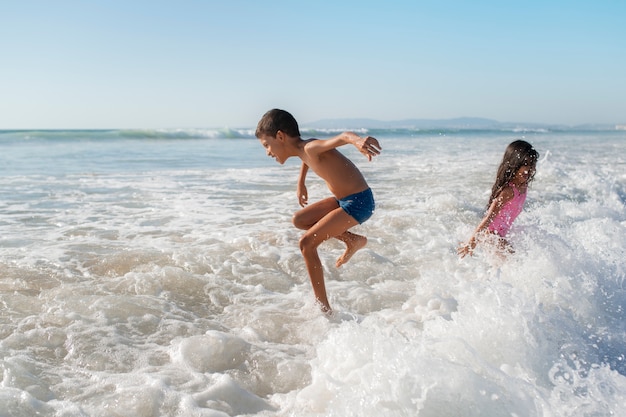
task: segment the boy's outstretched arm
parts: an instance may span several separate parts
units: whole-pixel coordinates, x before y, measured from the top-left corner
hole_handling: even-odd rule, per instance
[[[352,144],[364,155],[371,161],[372,157],[379,155],[382,148],[379,143],[374,137],[368,136],[364,138],[352,132],[346,132],[326,140],[318,140],[314,141],[309,145],[315,152],[320,153],[348,144]]]
[[[297,184],[297,193],[298,201],[301,207],[304,207],[308,202],[308,192],[305,183],[306,177],[309,167],[303,162],[301,167],[299,176]]]

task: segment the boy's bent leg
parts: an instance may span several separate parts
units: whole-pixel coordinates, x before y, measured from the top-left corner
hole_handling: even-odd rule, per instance
[[[322,218],[332,211],[338,208],[339,204],[333,196],[310,205],[296,212],[293,217],[293,225],[300,229],[308,230]],[[364,247],[367,243],[367,237],[352,233],[346,230],[344,233],[334,237],[345,243],[347,247],[345,252],[336,260],[336,266],[339,267],[349,261],[352,256],[360,249]]]
[[[331,311],[326,292],[322,266],[317,250],[319,245],[330,238],[342,235],[350,228],[358,224],[354,218],[346,213],[343,209],[337,208],[326,215],[311,227],[307,231],[300,240],[300,248],[304,258],[316,299],[322,304],[322,310],[326,312]]]
[[[337,259],[336,264],[336,268],[341,266],[350,260],[353,255],[360,249],[366,246],[367,242],[367,237],[360,235],[347,231],[340,235],[336,237],[336,238],[344,242],[347,246],[345,252]]]
[[[317,223],[321,219],[331,212],[339,207],[337,200],[333,197],[330,197],[309,205],[302,209],[297,211],[293,216],[292,221],[295,227],[303,230],[307,230]]]

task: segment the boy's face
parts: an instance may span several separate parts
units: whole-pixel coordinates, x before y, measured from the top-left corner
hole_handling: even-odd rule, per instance
[[[265,149],[268,156],[275,158],[278,163],[283,164],[287,158],[284,151],[284,141],[280,134],[283,133],[279,131],[276,138],[268,135],[262,135],[259,139],[262,145]]]

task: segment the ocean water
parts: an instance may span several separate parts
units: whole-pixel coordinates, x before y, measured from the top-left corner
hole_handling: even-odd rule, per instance
[[[338,241],[328,241],[320,249],[333,316],[325,317],[316,306],[298,245],[299,233],[289,221],[298,207],[295,186],[299,165],[294,159],[281,166],[266,156],[251,130],[198,130],[174,131],[0,131],[0,416],[330,416],[509,417],[621,416],[626,410],[626,132],[464,131],[360,130],[378,137],[384,152],[371,163],[348,145],[341,150],[360,166],[375,194],[378,209],[370,220],[354,229],[370,238],[368,245],[338,270],[333,262],[344,250]],[[486,246],[461,261],[456,254],[457,245],[469,237],[481,218],[505,146],[518,137],[531,142],[541,155],[525,209],[513,226],[511,240],[516,252],[503,259]],[[322,182],[311,174],[308,180],[310,202],[329,196]],[[333,132],[304,130],[303,136],[327,137]]]

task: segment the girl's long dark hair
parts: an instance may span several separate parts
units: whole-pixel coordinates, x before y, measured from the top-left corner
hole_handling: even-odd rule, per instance
[[[511,181],[521,166],[527,166],[534,167],[539,157],[539,153],[527,142],[523,140],[516,140],[508,145],[506,149],[501,163],[498,169],[495,182],[493,186],[490,198],[486,208],[488,209],[493,201],[500,193]],[[534,170],[531,176],[529,182],[533,180],[534,176]]]

